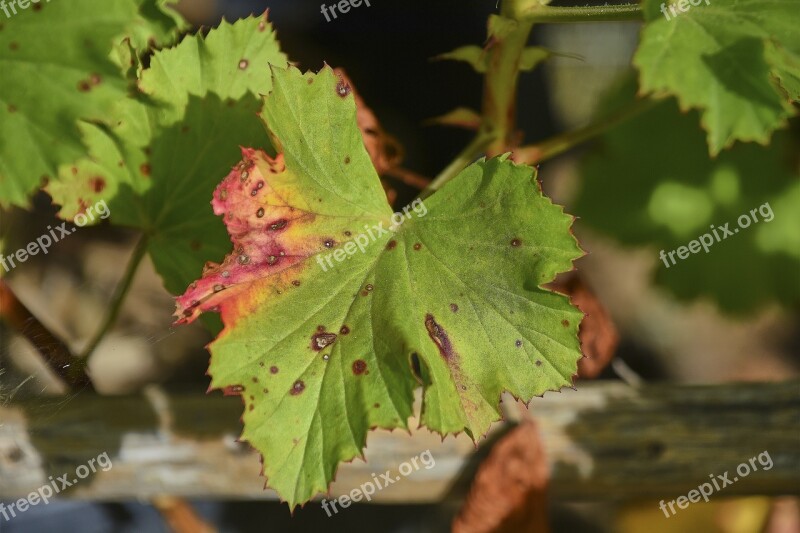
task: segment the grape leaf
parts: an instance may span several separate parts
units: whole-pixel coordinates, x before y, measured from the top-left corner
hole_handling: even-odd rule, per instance
[[[634,61],[640,72],[640,84],[642,93],[669,94],[677,96],[682,110],[693,108],[700,110],[710,152],[714,156],[737,141],[753,141],[766,144],[774,130],[785,126],[788,118],[797,113],[789,101],[797,99],[796,80],[800,73],[798,66],[800,59],[800,11],[796,0],[715,0],[692,6],[684,13],[672,2],[678,16],[673,16],[669,7],[672,3],[661,0],[645,0],[646,23]],[[790,84],[796,84],[789,99],[785,91]],[[670,20],[661,12],[662,3]]]
[[[160,0],[119,0],[112,2],[96,0],[71,0],[67,2],[38,3],[25,10],[18,8],[18,14],[0,24],[0,192],[0,205],[26,205],[30,195],[47,178],[55,176],[59,165],[79,158],[83,152],[76,122],[80,119],[102,120],[116,101],[125,98],[128,86],[119,57],[114,53],[118,44],[127,38],[135,52],[142,52],[150,46],[170,42],[182,24],[177,15],[165,9]]]
[[[224,22],[206,36],[187,37],[176,48],[155,53],[148,68],[141,73],[140,87],[144,94],[140,99],[122,101],[106,123],[81,123],[84,141],[89,148],[89,157],[61,168],[59,181],[50,184],[47,189],[61,207],[60,216],[69,220],[100,200],[108,201],[113,223],[143,229],[148,236],[148,250],[169,292],[180,293],[208,258],[222,258],[230,245],[222,222],[205,206],[221,174],[227,173],[239,158],[238,145],[269,145],[269,139],[257,115],[262,104],[258,96],[271,88],[270,63],[287,65],[287,57],[280,51],[273,29],[264,17],[251,17],[232,24]]]
[[[787,155],[797,152],[797,141],[786,132],[777,132],[769,148],[751,144],[738,145],[713,159],[708,155],[697,111],[682,115],[675,100],[671,99],[617,127],[603,137],[598,148],[587,157],[582,170],[582,189],[575,206],[581,222],[612,236],[626,244],[653,246],[657,282],[669,288],[683,300],[709,296],[725,311],[742,315],[771,302],[795,305],[800,298],[800,241],[797,234],[800,194],[796,161]],[[712,245],[707,253],[701,251],[668,267],[658,258],[659,250],[671,251],[722,225],[729,223],[731,231],[738,227],[737,219],[767,203],[775,216],[768,222],[759,214],[759,221]],[[629,103],[635,90],[633,80],[601,106],[602,113],[609,113]]]
[[[222,181],[213,196],[214,211],[223,216],[235,248],[220,265],[211,265],[178,301],[178,321],[187,323],[206,311],[219,311],[226,328],[210,346],[212,387],[241,394],[245,404],[243,437],[263,455],[263,471],[269,483],[292,507],[327,489],[339,463],[361,454],[370,428],[405,428],[413,409],[414,361],[418,362],[418,378],[424,385],[422,423],[443,434],[463,431],[477,439],[500,417],[497,404],[504,389],[524,399],[569,385],[580,356],[577,330],[582,314],[563,296],[541,288],[583,253],[569,230],[573,219],[543,195],[530,167],[514,165],[505,156],[472,164],[423,203],[418,201],[393,216],[356,124],[356,109],[349,85],[326,66],[318,75],[302,74],[296,69],[274,69],[273,92],[265,99],[264,116],[280,154],[273,158],[256,149],[243,149],[243,161]]]

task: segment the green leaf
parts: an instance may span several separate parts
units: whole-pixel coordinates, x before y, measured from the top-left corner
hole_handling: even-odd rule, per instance
[[[689,6],[688,12],[681,12],[674,1],[677,16],[672,16],[668,2],[664,5],[670,20],[659,11],[664,0],[645,0],[646,25],[634,61],[640,72],[641,92],[677,96],[682,110],[699,108],[711,155],[715,155],[737,141],[753,141],[766,144],[774,130],[785,126],[788,118],[797,113],[789,101],[798,99],[797,80],[800,75],[800,11],[796,0],[716,0]]]
[[[272,94],[266,99],[264,115],[280,153],[274,159],[257,150],[243,149],[244,160],[218,186],[212,202],[216,213],[223,216],[233,242],[233,251],[221,265],[209,269],[178,300],[178,316],[186,323],[205,311],[218,310],[226,327],[210,347],[212,386],[242,395],[245,404],[243,437],[261,453],[267,482],[293,507],[327,488],[339,464],[361,454],[371,428],[405,428],[413,409],[413,388],[424,383],[421,422],[440,433],[464,432],[477,439],[499,418],[498,401],[503,390],[525,399],[569,385],[580,355],[577,330],[582,315],[565,297],[541,288],[582,254],[570,230],[572,219],[542,194],[531,167],[515,165],[504,157],[472,164],[423,203],[418,201],[393,216],[356,124],[356,107],[349,88],[328,68],[315,75],[275,69]],[[413,361],[419,362],[419,376],[415,379]]]
[[[58,166],[75,160],[83,154],[77,124],[78,119],[103,120],[117,100],[125,98],[128,87],[122,65],[115,61],[117,45],[127,38],[136,52],[143,52],[150,42],[156,45],[171,41],[180,25],[177,15],[170,15],[161,8],[163,2],[154,0],[69,0],[34,4],[0,23],[0,181],[0,206],[26,205],[29,197],[45,179],[54,177]]]
[[[489,67],[488,63],[490,56],[486,50],[478,46],[471,45],[460,47],[450,52],[438,55],[433,59],[442,60],[453,60],[466,62],[471,65],[476,72],[481,73],[486,73]],[[519,62],[519,71],[532,71],[538,64],[552,56],[557,55],[563,55],[552,52],[545,48],[539,47],[526,47],[522,52]],[[567,54],[563,54],[568,57],[574,57]]]
[[[220,175],[227,173],[239,158],[238,146],[257,145],[269,147],[269,139],[258,116],[262,103],[258,96],[271,89],[270,64],[287,65],[287,58],[280,51],[272,28],[265,18],[251,17],[232,24],[224,22],[206,36],[188,37],[176,48],[155,53],[149,68],[142,72],[140,86],[145,95],[139,100],[122,101],[107,123],[81,124],[84,141],[90,150],[89,157],[61,168],[59,181],[49,185],[48,191],[61,207],[61,218],[71,219],[97,202],[104,200],[109,204],[113,223],[141,229],[149,236],[148,250],[169,292],[180,293],[210,258],[221,259],[230,245],[223,225],[207,204]]]
[[[481,73],[485,73],[487,69],[488,56],[486,50],[479,46],[475,45],[467,45],[455,49],[455,50],[438,55],[433,59],[440,60],[447,60],[462,61],[471,65],[476,72]]]
[[[797,167],[791,167],[789,154],[797,152],[797,141],[784,132],[777,132],[769,148],[752,144],[738,145],[713,159],[708,156],[697,111],[682,115],[674,99],[670,99],[614,129],[602,138],[600,146],[585,161],[582,173],[582,190],[574,208],[583,223],[630,245],[648,245],[652,251],[657,282],[667,287],[682,299],[711,298],[725,311],[740,314],[752,312],[772,301],[794,306],[800,299],[800,245],[797,233],[800,198]],[[659,260],[660,249],[667,254],[705,234],[710,234],[714,240],[707,253],[691,254],[682,261],[674,254],[675,262]],[[635,89],[631,83],[602,106],[604,114],[632,102]],[[741,215],[748,216],[754,208],[760,221],[740,229],[737,221]],[[734,235],[722,239],[724,232],[717,228],[718,242],[711,227],[719,228],[727,223]],[[768,222],[770,209],[775,217]]]

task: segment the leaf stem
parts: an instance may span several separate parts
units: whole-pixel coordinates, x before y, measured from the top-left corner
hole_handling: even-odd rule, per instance
[[[456,157],[428,186],[419,196],[420,200],[428,197],[441,187],[445,183],[451,179],[467,166],[475,160],[487,147],[493,141],[495,136],[486,132],[480,132]]]
[[[641,6],[637,4],[594,6],[559,7],[543,5],[534,0],[526,2],[518,2],[512,9],[511,16],[520,22],[537,23],[578,23],[616,21],[643,21],[644,17]]]
[[[539,143],[518,148],[514,152],[512,157],[514,161],[521,163],[536,164],[554,157],[582,143],[595,137],[651,108],[660,101],[653,99],[637,99],[636,101],[611,115],[584,127],[557,135]]]
[[[137,270],[147,251],[148,238],[145,233],[139,240],[127,265],[126,270],[115,291],[115,293],[110,303],[108,312],[102,324],[95,335],[89,342],[80,357],[85,360],[92,354],[116,321],[127,294],[131,286]]]

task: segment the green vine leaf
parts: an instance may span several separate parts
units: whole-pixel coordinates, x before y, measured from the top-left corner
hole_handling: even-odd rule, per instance
[[[680,12],[676,3],[659,0],[645,0],[645,16],[647,21],[633,62],[640,71],[640,86],[643,93],[677,96],[682,110],[693,108],[700,110],[710,152],[714,156],[737,141],[754,141],[765,145],[774,130],[786,126],[788,118],[797,114],[790,102],[798,99],[798,78],[800,74],[800,11],[796,0],[770,0],[766,6],[764,0],[715,0],[690,6],[687,12]],[[677,16],[672,15],[669,5],[675,7]],[[662,3],[669,19],[660,11]]]
[[[316,75],[274,68],[273,92],[266,99],[263,114],[280,154],[273,158],[255,149],[243,149],[243,161],[225,178],[214,193],[213,210],[225,220],[234,248],[221,265],[211,265],[178,301],[177,316],[185,323],[208,311],[219,311],[226,327],[210,347],[212,386],[241,395],[245,404],[243,437],[263,455],[263,471],[270,484],[292,507],[327,489],[340,463],[361,455],[370,428],[405,428],[413,409],[413,391],[421,382],[424,387],[421,421],[442,434],[464,432],[477,439],[500,417],[497,403],[503,390],[524,399],[570,385],[580,354],[577,331],[582,315],[564,296],[541,288],[560,272],[569,270],[582,253],[570,230],[573,219],[542,194],[531,167],[515,165],[504,157],[474,163],[422,203],[418,201],[393,215],[356,125],[356,107],[349,86],[328,67]]]
[[[26,205],[31,194],[46,180],[55,176],[59,165],[73,161],[84,153],[77,125],[78,120],[103,120],[116,102],[127,97],[128,83],[116,49],[126,38],[136,53],[172,40],[183,23],[175,13],[165,8],[162,0],[71,0],[67,2],[37,3],[0,23],[0,160],[0,206]],[[102,14],[98,17],[86,16],[86,12]]]
[[[258,116],[262,103],[258,96],[271,88],[269,64],[286,65],[288,60],[280,50],[272,27],[264,17],[251,17],[232,24],[224,22],[206,36],[189,36],[177,47],[156,53],[141,75],[139,99],[122,101],[115,109],[112,119],[102,123],[83,123],[80,128],[90,155],[74,164],[62,166],[59,179],[46,188],[61,207],[60,216],[69,220],[100,200],[108,201],[113,223],[141,229],[148,235],[148,251],[169,292],[180,293],[209,258],[222,258],[230,245],[223,225],[208,206],[208,200],[218,182],[218,176],[227,173],[239,158],[238,146],[257,145],[269,147],[269,139]]]
[[[707,152],[697,112],[681,113],[676,102],[671,99],[613,129],[603,137],[597,149],[589,154],[582,168],[582,188],[574,209],[580,216],[581,223],[614,237],[627,245],[651,245],[657,281],[682,299],[711,298],[722,310],[736,314],[750,313],[774,301],[793,306],[800,300],[800,238],[796,228],[800,226],[800,181],[795,160],[789,155],[797,152],[798,141],[786,132],[777,132],[769,148],[751,144],[738,145],[712,159]],[[711,226],[719,228],[727,223],[735,234],[713,243],[707,253],[702,250],[674,263],[659,259],[659,250],[674,251],[705,234],[714,235]],[[610,113],[629,104],[635,91],[633,79],[601,106],[601,113]],[[745,229],[738,228],[738,218],[755,209],[760,220]]]

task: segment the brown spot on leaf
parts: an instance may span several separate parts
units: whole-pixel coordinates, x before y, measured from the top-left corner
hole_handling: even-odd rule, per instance
[[[562,326],[567,327],[569,327],[570,323],[567,319],[563,319],[561,322]]]
[[[367,369],[367,363],[363,360],[359,359],[354,361],[352,365],[352,370],[355,375],[361,375],[365,373]]]
[[[344,79],[340,77],[337,83],[336,87],[336,91],[339,96],[343,98],[348,96],[351,91],[351,87]]]
[[[522,243],[522,241],[518,238],[513,238],[510,243],[512,247],[519,247]]]
[[[99,85],[102,81],[102,79],[100,75],[96,73],[92,73],[89,79],[91,84],[97,86],[95,85]]]
[[[103,191],[106,185],[104,178],[100,177],[95,177],[89,180],[89,186],[95,193],[99,193]]]
[[[430,338],[431,338],[436,345],[441,355],[445,360],[452,360],[456,355],[448,336],[444,330],[435,320],[432,314],[428,313],[425,318],[425,326]]]
[[[422,246],[421,243],[416,243],[413,245],[413,249],[416,251],[420,250]]]
[[[391,240],[387,243],[386,248],[388,250],[392,250],[396,247],[397,243],[396,240]]]
[[[459,309],[458,305],[454,303],[451,303],[449,306],[452,312],[456,313]]]
[[[296,381],[295,381],[290,391],[291,396],[292,395],[297,395],[301,394],[304,390],[305,389],[305,385],[303,381],[302,380],[298,380]]]
[[[272,223],[269,227],[271,231],[277,231],[283,229],[288,225],[288,221],[284,219],[280,219]]]
[[[320,351],[332,344],[336,341],[337,337],[336,333],[316,333],[311,338],[311,348],[315,351]]]
[[[151,171],[151,167],[148,163],[144,163],[140,165],[140,171],[142,175],[146,176],[150,176]]]
[[[87,92],[90,91],[91,87],[88,81],[83,80],[79,82],[77,86],[79,91],[83,92]]]
[[[348,164],[352,161],[351,160],[350,156],[346,156],[344,160],[345,165],[346,164]]]
[[[238,64],[238,68],[241,70],[244,70],[248,68],[249,62],[247,59],[241,59]]]
[[[277,374],[279,372],[279,368],[276,366],[271,366],[270,368],[270,372],[273,374]]]
[[[344,325],[340,328],[340,333],[341,335],[345,335],[349,334],[350,330],[348,326]]]

